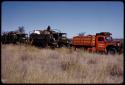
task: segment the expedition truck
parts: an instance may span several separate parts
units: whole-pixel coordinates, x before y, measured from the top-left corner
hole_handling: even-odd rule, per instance
[[[74,36],[71,43],[74,48],[76,49],[77,48],[81,48],[81,47],[87,50],[94,52],[102,52],[110,54],[121,53],[121,50],[120,41],[118,41],[112,40],[114,39],[110,36],[113,35],[109,32],[99,32],[101,33],[96,33],[96,35],[85,35],[87,36],[84,35]]]
[[[61,47],[65,46],[68,47],[69,45],[69,39],[67,38],[67,34],[65,33],[54,31],[55,30],[50,28],[52,27],[48,26],[47,29],[43,30],[35,30],[31,33],[30,34],[30,41],[32,45],[34,45],[44,47],[48,47],[48,46],[53,48],[57,47]]]
[[[7,44],[11,43],[15,44],[20,43],[26,43],[28,39],[28,34],[14,31],[10,31],[10,32],[3,33],[1,36],[1,42],[4,44],[6,44],[9,43]]]

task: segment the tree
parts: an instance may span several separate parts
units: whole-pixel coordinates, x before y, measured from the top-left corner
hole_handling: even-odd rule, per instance
[[[24,27],[23,25],[22,27],[20,26],[19,25],[18,30],[19,32],[24,33],[25,32]]]
[[[80,34],[79,32],[79,36],[84,36],[85,34],[85,32],[81,32]]]

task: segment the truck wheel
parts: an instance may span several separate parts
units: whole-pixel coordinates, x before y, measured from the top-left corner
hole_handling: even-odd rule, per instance
[[[114,48],[109,48],[108,53],[109,54],[116,54],[116,49]]]

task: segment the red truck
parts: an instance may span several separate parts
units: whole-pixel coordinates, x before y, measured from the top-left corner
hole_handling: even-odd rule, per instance
[[[83,36],[85,35],[79,36],[81,35],[73,37],[72,42],[71,43],[74,48],[81,48],[82,47],[90,51],[95,52],[104,52],[109,54],[110,52],[110,54],[121,53],[120,42],[121,41],[114,41],[111,36],[112,34],[109,32],[99,32],[101,33],[96,33],[96,35],[91,35]]]

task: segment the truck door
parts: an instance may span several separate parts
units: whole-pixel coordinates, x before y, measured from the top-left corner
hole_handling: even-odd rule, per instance
[[[103,36],[98,36],[96,39],[96,47],[97,51],[104,51],[105,49],[105,44],[106,46],[105,41],[105,37]]]

